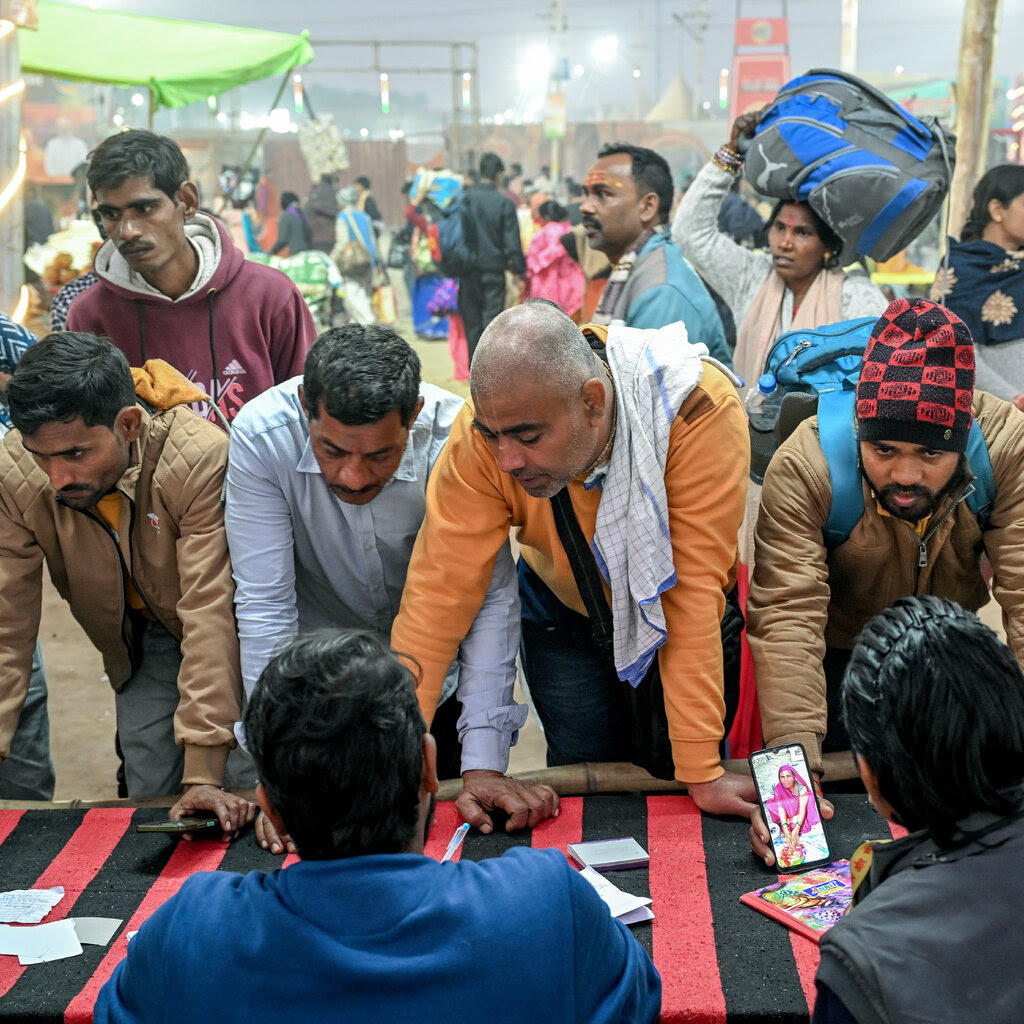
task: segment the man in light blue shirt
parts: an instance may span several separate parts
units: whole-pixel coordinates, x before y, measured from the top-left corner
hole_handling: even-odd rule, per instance
[[[298,633],[323,627],[362,628],[388,635],[398,610],[412,548],[424,516],[427,480],[463,399],[421,380],[418,355],[391,328],[351,324],[323,333],[308,354],[303,377],[277,385],[246,405],[233,423],[228,473],[225,521],[233,568],[244,687],[248,696],[269,659]],[[525,720],[527,708],[513,701],[514,663],[519,641],[519,604],[515,568],[507,547],[499,557],[484,605],[448,677],[446,692],[457,690],[463,708],[457,726],[462,745],[461,771],[490,766],[507,755],[507,746]],[[264,845],[280,846],[269,833],[264,815],[257,828]],[[448,702],[449,712],[441,722],[454,720],[457,704]]]

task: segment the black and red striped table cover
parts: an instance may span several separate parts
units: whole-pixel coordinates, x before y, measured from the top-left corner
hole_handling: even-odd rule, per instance
[[[562,799],[560,816],[531,831],[485,836],[471,831],[458,855],[476,860],[499,855],[513,845],[564,848],[571,842],[631,835],[650,851],[650,868],[614,872],[610,877],[621,889],[652,898],[656,920],[630,929],[652,956],[663,978],[664,1023],[807,1022],[817,961],[817,945],[739,903],[739,895],[773,881],[775,876],[750,854],[745,823],[701,814],[687,796],[623,794]],[[108,947],[84,946],[84,955],[43,965],[20,966],[15,957],[0,956],[0,1022],[88,1024],[96,994],[126,952],[126,932],[136,930],[193,872],[209,870],[272,870],[283,861],[259,848],[251,831],[231,846],[213,841],[184,843],[163,835],[135,833],[133,824],[163,819],[166,809],[0,810],[0,890],[63,885],[67,895],[45,920],[74,916],[120,917],[126,921]],[[847,856],[862,839],[891,834],[862,796],[839,795],[830,836],[835,856]],[[441,803],[426,852],[439,859],[459,820],[452,803]]]

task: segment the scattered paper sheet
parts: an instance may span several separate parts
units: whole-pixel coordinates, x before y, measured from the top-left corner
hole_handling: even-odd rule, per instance
[[[628,912],[618,915],[617,919],[624,924],[629,925],[640,923],[646,921],[653,920],[655,916],[652,910],[647,906],[643,906]]]
[[[107,945],[116,931],[123,923],[122,919],[101,918],[93,917],[77,917],[72,919],[78,938],[81,944]]]
[[[655,914],[648,907],[653,901],[649,898],[639,897],[626,893],[619,889],[602,874],[590,867],[586,867],[580,873],[594,888],[609,908],[612,915],[627,925],[653,919]]]
[[[47,889],[12,890],[0,893],[0,922],[27,924],[39,923],[64,896],[65,891],[62,885]]]
[[[82,954],[82,948],[71,919],[65,920],[28,927],[16,927],[9,925],[0,925],[0,954],[17,955],[22,965],[48,962]]]

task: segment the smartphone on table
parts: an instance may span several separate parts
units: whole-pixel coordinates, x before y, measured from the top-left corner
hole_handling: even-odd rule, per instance
[[[804,747],[799,742],[756,751],[748,758],[764,820],[768,830],[779,873],[797,873],[829,863],[832,859]]]

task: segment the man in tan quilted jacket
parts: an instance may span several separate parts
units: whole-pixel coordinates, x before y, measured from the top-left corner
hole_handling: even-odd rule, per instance
[[[24,699],[40,615],[42,564],[99,652],[116,694],[118,739],[124,762],[127,795],[133,799],[183,792],[171,817],[202,810],[215,811],[227,836],[252,815],[252,805],[220,790],[234,740],[232,726],[240,711],[239,655],[233,612],[233,588],[220,500],[229,439],[221,429],[181,404],[197,400],[198,390],[167,364],[154,360],[134,375],[124,355],[107,340],[85,333],[66,332],[49,335],[26,353],[7,389],[14,430],[0,442],[0,757],[5,756]]]

